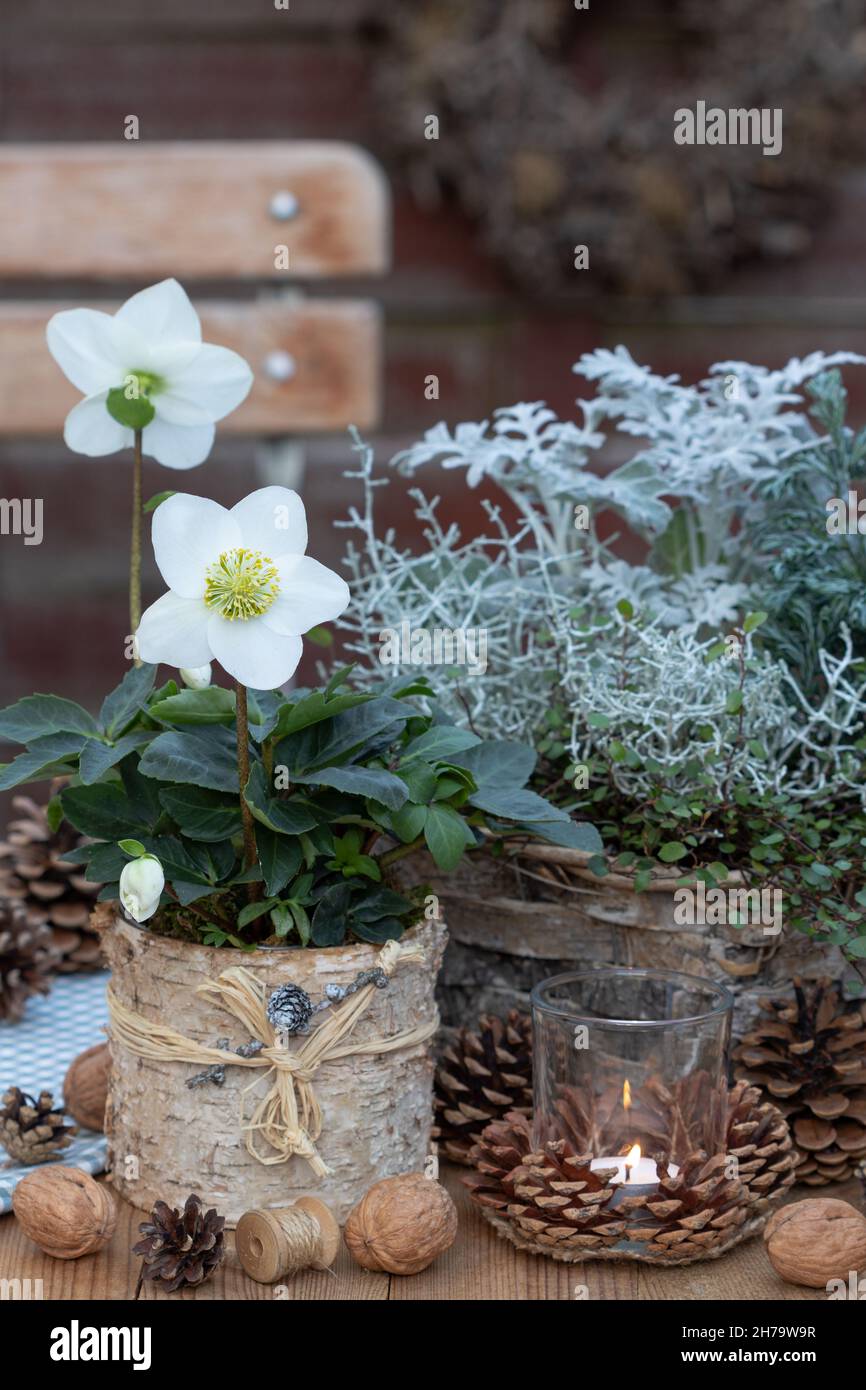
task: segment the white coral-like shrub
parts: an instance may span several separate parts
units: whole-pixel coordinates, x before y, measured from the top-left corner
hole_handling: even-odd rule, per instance
[[[864,675],[844,628],[834,652],[820,653],[821,697],[809,700],[786,665],[749,642],[742,721],[726,713],[727,697],[739,678],[736,662],[706,663],[707,650],[759,602],[765,561],[750,552],[771,482],[821,441],[804,407],[800,388],[830,367],[866,361],[853,353],[813,354],[776,371],[739,362],[720,363],[695,387],[651,373],[621,348],[585,354],[574,370],[597,387],[595,399],[579,402],[582,423],[561,422],[543,403],[523,403],[496,412],[492,421],[435,427],[393,462],[410,477],[435,460],[448,469],[463,469],[470,491],[483,479],[494,482],[516,509],[520,522],[510,529],[499,507],[484,501],[485,534],[464,541],[457,526],[442,527],[436,502],[414,486],[411,495],[426,547],[418,554],[376,529],[375,493],[387,481],[374,477],[372,452],[355,437],[361,465],[347,476],[361,481],[364,501],[341,524],[354,533],[347,554],[355,600],[340,622],[362,680],[382,679],[381,638],[385,630],[485,629],[488,655],[484,671],[458,666],[427,671],[442,692],[448,713],[484,736],[538,742],[557,706],[563,712],[573,759],[608,755],[614,739],[661,765],[678,785],[695,759],[719,788],[731,783],[803,797],[855,787],[866,798],[859,773],[866,706]],[[601,509],[618,513],[648,546],[645,562],[630,565],[597,537],[594,520]],[[604,473],[605,424],[635,442],[628,461]],[[653,774],[616,762],[613,774],[623,792],[638,798],[649,790]],[[606,718],[603,730],[587,722],[591,712]]]

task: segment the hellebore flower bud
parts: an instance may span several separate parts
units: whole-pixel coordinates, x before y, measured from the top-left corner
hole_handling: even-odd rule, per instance
[[[206,663],[205,665],[193,668],[180,668],[179,673],[185,686],[194,690],[199,690],[207,688],[211,685],[211,663]]]
[[[159,860],[154,855],[146,854],[127,863],[121,873],[119,889],[121,903],[127,912],[136,922],[141,923],[153,916],[157,909],[165,883],[165,877]]]

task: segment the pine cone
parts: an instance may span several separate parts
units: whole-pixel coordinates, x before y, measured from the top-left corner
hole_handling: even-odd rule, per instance
[[[488,1124],[510,1112],[529,1115],[532,1108],[532,1037],[530,1017],[513,1009],[505,1019],[487,1015],[480,1017],[477,1032],[462,1028],[443,1052],[436,1072],[434,1103],[436,1119],[433,1134],[441,1143],[448,1158],[464,1165],[470,1165],[470,1150]]]
[[[797,1180],[813,1186],[848,1179],[856,1170],[858,1161],[866,1156],[866,1002],[841,1002],[839,987],[825,977],[810,987],[794,980],[794,999],[761,1000],[761,1007],[767,1014],[734,1052],[735,1074],[760,1088],[788,1119],[798,1157]]]
[[[98,938],[88,927],[89,913],[101,885],[87,881],[80,865],[67,862],[64,857],[83,843],[82,836],[65,820],[55,833],[48,824],[45,807],[24,796],[16,796],[11,803],[19,815],[8,823],[5,839],[0,839],[0,894],[21,901],[33,926],[49,924],[59,956],[58,972],[71,973],[101,968],[102,963]]]
[[[0,1142],[12,1159],[22,1164],[33,1165],[53,1159],[70,1145],[71,1138],[77,1131],[76,1126],[68,1126],[65,1121],[65,1113],[61,1107],[54,1108],[52,1093],[43,1091],[37,1100],[13,1086],[3,1095],[0,1113]]]
[[[290,1034],[305,1031],[313,1013],[313,1007],[309,995],[299,986],[290,983],[279,987],[272,992],[267,1002],[267,1017],[275,1028]]]
[[[139,1224],[139,1230],[144,1238],[132,1247],[132,1253],[143,1257],[143,1262],[136,1289],[137,1298],[144,1280],[161,1281],[166,1291],[173,1292],[186,1285],[195,1286],[204,1282],[219,1265],[225,1253],[224,1240],[225,1219],[212,1208],[203,1214],[201,1198],[192,1193],[187,1199],[182,1213],[161,1201],[157,1202],[151,1214],[151,1221]]]
[[[649,1195],[628,1193],[627,1186],[608,1184],[613,1170],[591,1170],[591,1153],[577,1151],[566,1137],[548,1141],[540,1152],[533,1149],[531,1119],[515,1113],[488,1126],[470,1154],[477,1173],[463,1180],[492,1223],[519,1246],[568,1261],[604,1257],[648,1259],[659,1263],[678,1263],[717,1255],[755,1228],[766,1212],[769,1197],[779,1197],[793,1182],[794,1157],[786,1124],[774,1106],[761,1103],[758,1090],[740,1082],[729,1091],[727,1113],[727,1152],[709,1158],[701,1151],[690,1154],[672,1177],[666,1161],[658,1159],[659,1190]],[[730,1157],[737,1158],[736,1176],[731,1176]]]
[[[22,1017],[27,999],[36,994],[48,994],[51,976],[59,960],[59,953],[53,945],[51,930],[47,925],[30,925],[26,911],[18,901],[0,896],[0,1019],[15,1021]]]

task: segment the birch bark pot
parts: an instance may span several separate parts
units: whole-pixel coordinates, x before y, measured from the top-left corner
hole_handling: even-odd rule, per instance
[[[734,1033],[739,1039],[755,1025],[761,996],[790,993],[793,975],[813,980],[823,975],[856,980],[856,973],[839,950],[786,928],[783,910],[781,930],[773,935],[759,925],[679,924],[675,919],[676,876],[657,876],[649,890],[636,894],[631,876],[613,871],[601,879],[586,867],[589,854],[553,846],[532,844],[510,847],[500,858],[483,851],[467,854],[453,873],[443,877],[427,853],[409,856],[391,868],[397,887],[420,885],[438,897],[450,931],[437,994],[444,1028],[476,1027],[480,1012],[504,1016],[513,1007],[528,1013],[530,991],[536,983],[555,974],[612,965],[678,970],[726,985],[734,995]],[[733,874],[728,885],[742,888],[741,879]]]
[[[319,1178],[298,1154],[281,1163],[262,1164],[246,1150],[241,1123],[244,1090],[254,1084],[254,1098],[267,1092],[266,1071],[227,1065],[224,1084],[190,1088],[184,1083],[203,1068],[195,1063],[143,1058],[110,1037],[112,1063],[106,1125],[113,1181],[118,1192],[135,1206],[149,1210],[158,1199],[179,1207],[192,1191],[219,1210],[231,1227],[250,1208],[280,1208],[307,1194],[327,1201],[341,1222],[374,1181],[386,1176],[422,1170],[429,1151],[432,1110],[432,1042],[323,1061],[312,1082],[324,1118],[316,1150],[332,1172]],[[243,953],[196,945],[153,934],[118,920],[102,936],[112,975],[111,990],[120,1004],[154,1025],[172,1028],[193,1042],[212,1048],[220,1037],[229,1037],[232,1050],[248,1042],[237,1019],[195,988],[239,964],[269,991],[287,983],[299,985],[315,1003],[324,998],[327,984],[349,986],[361,971],[376,967],[381,948],[363,943],[325,949],[285,948]],[[401,941],[423,948],[423,958],[398,965],[385,988],[375,990],[349,1041],[374,1044],[435,1019],[434,989],[447,934],[441,922],[416,925]]]

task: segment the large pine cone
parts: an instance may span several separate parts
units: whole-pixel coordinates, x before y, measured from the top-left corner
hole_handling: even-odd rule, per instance
[[[11,803],[18,816],[9,822],[4,840],[0,838],[0,894],[20,901],[33,925],[49,924],[58,954],[58,972],[69,973],[93,970],[102,966],[98,937],[89,929],[88,918],[100,885],[86,880],[82,866],[67,862],[64,857],[82,843],[82,836],[64,820],[56,832],[51,830],[46,815],[47,808],[24,796],[16,796]]]
[[[732,1087],[728,1097],[726,1153],[710,1157],[699,1151],[684,1160],[674,1177],[665,1162],[659,1162],[658,1192],[630,1196],[626,1186],[607,1183],[612,1171],[590,1170],[591,1154],[575,1150],[566,1137],[549,1141],[540,1152],[533,1149],[530,1119],[515,1114],[489,1125],[470,1156],[478,1173],[463,1180],[490,1220],[518,1246],[570,1261],[597,1257],[641,1258],[663,1263],[677,1263],[719,1255],[765,1215],[769,1197],[777,1197],[792,1184],[795,1161],[787,1126],[775,1106],[760,1103],[759,1091],[741,1082]]]
[[[434,1137],[440,1141],[448,1158],[461,1164],[470,1165],[470,1150],[490,1122],[513,1112],[530,1115],[532,1107],[532,1034],[530,1017],[513,1009],[504,1020],[494,1016],[481,1016],[477,1032],[462,1028],[443,1052],[436,1072],[434,1102],[435,1118]]]
[[[22,1017],[28,998],[36,994],[48,994],[52,975],[59,960],[59,953],[54,946],[50,928],[46,925],[30,924],[25,910],[17,900],[10,900],[0,896],[0,1020],[16,1021]]]
[[[136,1298],[144,1280],[158,1281],[169,1293],[186,1286],[198,1286],[212,1274],[224,1256],[224,1219],[213,1208],[204,1213],[201,1199],[193,1193],[186,1200],[183,1212],[171,1208],[163,1201],[156,1202],[149,1221],[140,1224],[139,1230],[144,1238],[132,1247],[132,1253],[141,1256],[143,1260],[136,1291]]]
[[[760,1001],[766,1015],[734,1052],[736,1075],[759,1087],[788,1119],[798,1156],[797,1181],[813,1186],[846,1179],[854,1173],[860,1160],[866,1157],[866,1002],[841,1002],[839,988],[826,977],[810,987],[795,979],[793,998]]]

